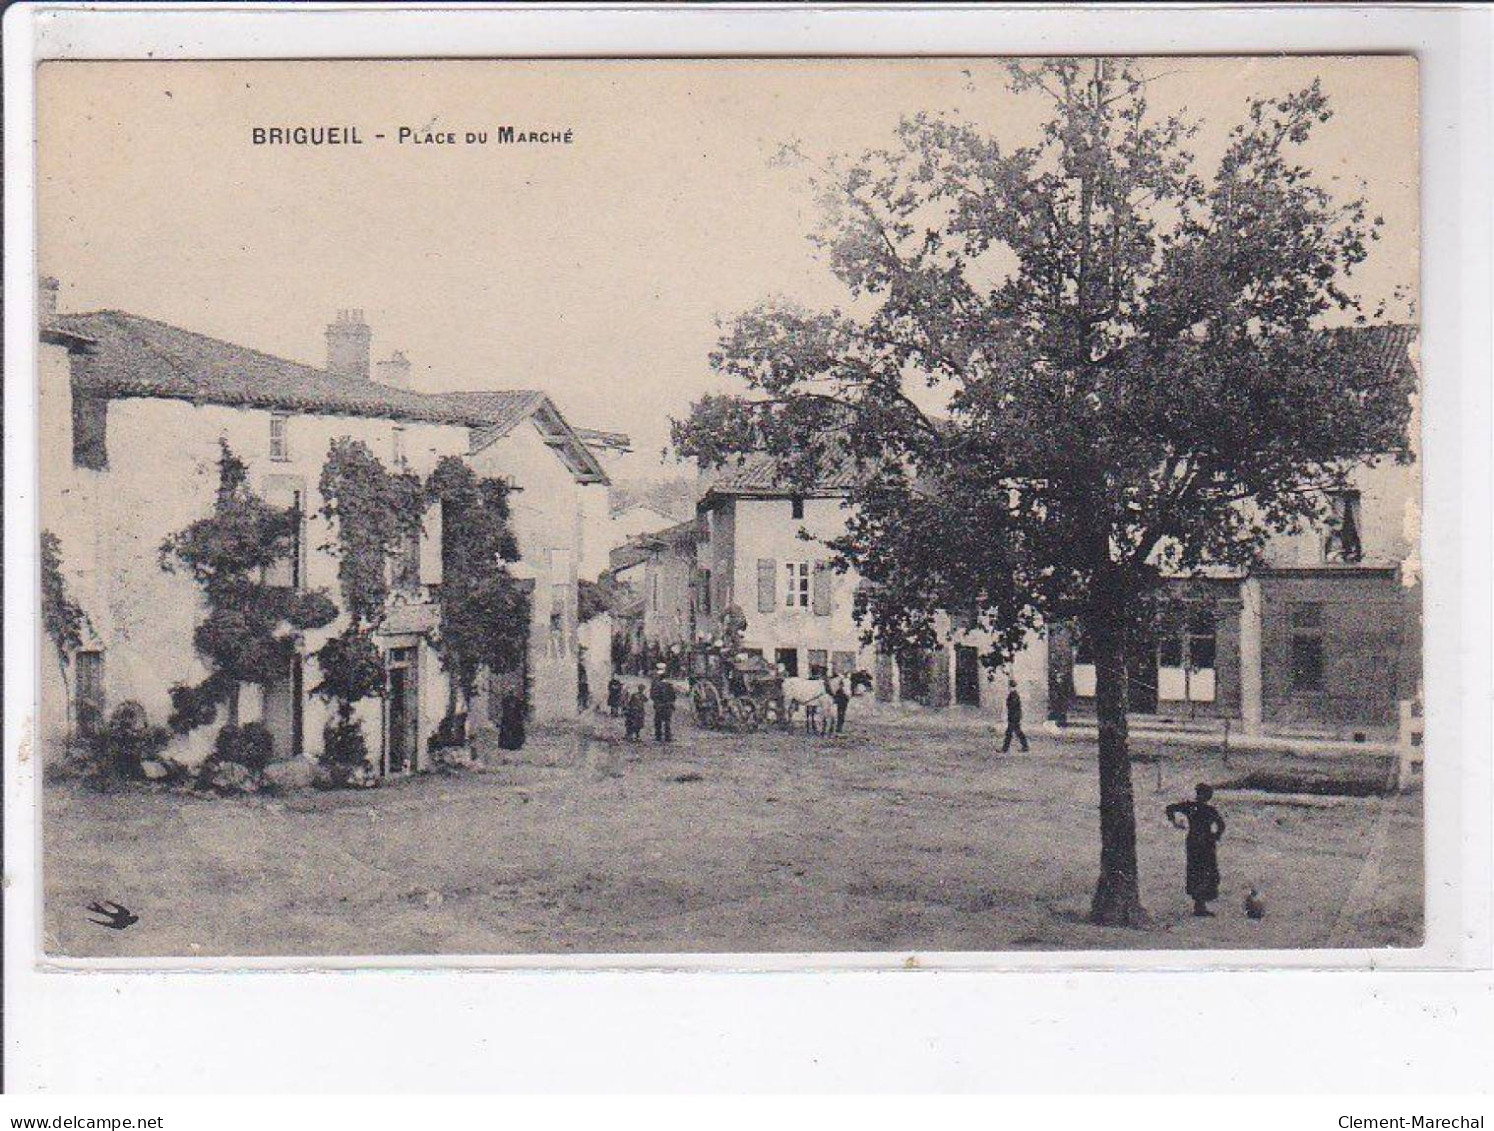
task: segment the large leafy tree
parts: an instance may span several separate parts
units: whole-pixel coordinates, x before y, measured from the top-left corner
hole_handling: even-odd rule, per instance
[[[1269,535],[1323,517],[1324,498],[1366,454],[1404,451],[1413,378],[1408,366],[1377,363],[1375,333],[1348,282],[1379,225],[1359,199],[1337,199],[1301,160],[1300,148],[1332,112],[1320,86],[1249,102],[1212,169],[1189,152],[1194,123],[1150,111],[1145,70],[1131,61],[1108,59],[1014,64],[1008,78],[1016,97],[1044,100],[1050,112],[1034,140],[1012,147],[960,120],[922,115],[903,121],[891,148],[815,167],[827,222],[814,238],[850,295],[849,309],[810,311],[768,302],[729,321],[711,363],[748,391],[702,399],[674,429],[675,449],[709,467],[753,451],[773,456],[786,480],[808,485],[830,465],[860,467],[846,535],[833,544],[840,564],[867,578],[857,610],[881,639],[896,646],[931,644],[940,610],[994,634],[993,662],[1011,655],[1031,631],[1067,620],[1088,638],[1097,666],[1101,855],[1090,918],[1099,923],[1135,925],[1145,920],[1138,889],[1134,805],[1127,745],[1127,641],[1145,625],[1162,578],[1212,563],[1249,564]]]
[[[337,617],[336,604],[321,590],[300,590],[264,582],[265,571],[292,554],[297,525],[302,518],[295,509],[272,506],[254,494],[249,485],[246,466],[224,441],[220,441],[219,480],[212,513],[167,538],[160,548],[160,563],[168,573],[182,568],[201,586],[207,601],[207,617],[194,629],[193,644],[210,671],[198,684],[178,684],[172,687],[172,727],[181,734],[214,721],[219,705],[226,705],[229,725],[238,726],[240,685],[247,683],[264,685],[285,678],[298,648],[298,633],[328,625]]]

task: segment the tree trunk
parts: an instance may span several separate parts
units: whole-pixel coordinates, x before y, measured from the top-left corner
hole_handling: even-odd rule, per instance
[[[1126,687],[1126,642],[1124,600],[1118,593],[1097,592],[1093,610],[1084,627],[1090,636],[1096,669],[1096,705],[1099,736],[1098,747],[1101,842],[1100,873],[1090,911],[1090,921],[1098,925],[1140,927],[1147,921],[1139,897],[1135,811],[1128,746]]]
[[[241,685],[235,681],[228,695],[227,702],[228,724],[236,729],[240,722],[240,703]]]

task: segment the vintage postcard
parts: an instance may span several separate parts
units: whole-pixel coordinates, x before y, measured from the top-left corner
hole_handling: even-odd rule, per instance
[[[1418,948],[1424,937],[1420,387],[1418,71],[1412,55],[1328,56],[584,60],[44,61],[37,71],[42,950],[50,959],[1258,951]]]

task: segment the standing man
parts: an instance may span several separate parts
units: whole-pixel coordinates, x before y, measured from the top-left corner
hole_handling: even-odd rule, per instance
[[[843,733],[845,718],[849,702],[851,697],[847,677],[843,674],[835,674],[827,681],[829,691],[834,703],[836,714],[834,728],[834,732],[837,736]]]
[[[1014,736],[1019,740],[1022,753],[1029,752],[1029,744],[1022,727],[1022,703],[1015,679],[1010,679],[1006,703],[1007,723],[1004,742],[1000,752],[1008,753]]]
[[[623,702],[623,684],[615,672],[609,680],[607,692],[607,703],[610,716],[615,718],[619,715]]]
[[[655,674],[650,687],[650,698],[653,704],[655,737],[657,742],[664,743],[672,742],[672,732],[671,725],[676,693],[674,687],[666,677],[666,666],[658,663],[655,668]]]

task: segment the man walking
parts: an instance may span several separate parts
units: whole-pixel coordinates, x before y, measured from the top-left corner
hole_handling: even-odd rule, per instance
[[[658,743],[672,743],[672,733],[671,724],[676,694],[673,684],[665,677],[666,669],[664,664],[657,664],[650,688],[650,698],[653,702],[655,738]]]
[[[1006,702],[1007,723],[1004,742],[1000,752],[1008,753],[1014,736],[1019,740],[1022,753],[1029,752],[1029,744],[1022,727],[1022,703],[1015,679],[1010,679]]]

